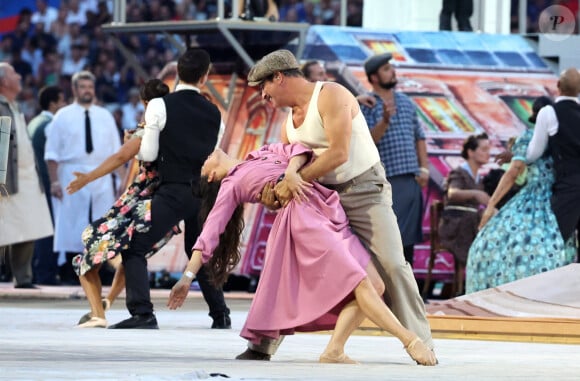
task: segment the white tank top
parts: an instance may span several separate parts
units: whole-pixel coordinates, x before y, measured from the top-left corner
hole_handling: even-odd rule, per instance
[[[362,113],[360,110],[352,120],[352,133],[348,161],[325,175],[319,178],[318,181],[323,184],[341,184],[361,174],[380,161],[380,156],[372,138],[366,121]],[[320,91],[325,82],[317,82],[314,89],[303,124],[294,129],[291,109],[286,122],[286,130],[288,139],[290,143],[300,143],[312,149],[317,156],[321,155],[329,147],[329,143],[325,133],[323,123],[317,105]]]

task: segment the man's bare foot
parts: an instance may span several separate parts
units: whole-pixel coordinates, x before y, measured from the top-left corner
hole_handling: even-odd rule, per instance
[[[434,352],[424,344],[420,338],[417,337],[404,347],[404,348],[413,360],[415,360],[419,365],[433,366],[437,364],[438,362]]]

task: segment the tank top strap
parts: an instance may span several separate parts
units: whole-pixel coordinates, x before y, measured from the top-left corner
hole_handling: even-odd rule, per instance
[[[315,87],[311,97],[306,116],[308,117],[313,109],[317,111],[318,113],[318,110],[317,105],[320,92],[322,88],[322,87],[326,82],[317,81],[315,85]]]
[[[306,123],[312,118],[319,115],[317,105],[319,95],[322,87],[326,82],[317,81],[310,100],[309,103],[304,120],[301,126],[296,127],[299,128]],[[287,131],[290,133],[291,130],[295,130],[293,120],[293,115],[291,107],[287,117],[286,124]]]

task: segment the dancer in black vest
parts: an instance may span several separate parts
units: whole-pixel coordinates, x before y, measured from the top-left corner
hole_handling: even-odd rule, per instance
[[[560,96],[556,98],[554,106],[547,106],[540,110],[537,119],[533,137],[527,151],[527,160],[532,161],[538,158],[548,148],[554,160],[555,179],[551,204],[564,240],[568,240],[580,224],[580,105],[578,101],[578,95],[580,91],[580,72],[573,67],[563,72],[558,81]]]
[[[207,81],[210,65],[210,57],[206,51],[199,49],[187,50],[179,59],[177,69],[180,82],[175,92],[149,102],[145,115],[145,131],[142,140],[138,158],[147,161],[158,160],[158,170],[161,182],[153,198],[151,206],[152,226],[147,233],[134,233],[129,249],[121,253],[126,275],[126,305],[132,317],[108,327],[113,329],[126,328],[158,328],[150,297],[149,282],[145,255],[149,249],[182,219],[185,223],[185,251],[191,257],[191,248],[200,232],[200,225],[198,219],[200,200],[192,194],[192,189],[197,189],[202,165],[216,145],[221,121],[221,115],[217,107],[200,94],[200,88]],[[231,328],[229,310],[225,303],[222,290],[218,289],[209,284],[205,271],[196,275],[204,297],[210,308],[210,316],[215,320],[211,328]]]

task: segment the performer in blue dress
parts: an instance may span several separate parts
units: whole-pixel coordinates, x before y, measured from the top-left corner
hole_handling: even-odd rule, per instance
[[[553,160],[548,152],[527,167],[527,182],[515,196],[497,212],[495,208],[498,202],[511,187],[519,173],[526,168],[525,160],[527,147],[533,135],[533,130],[528,128],[516,141],[512,148],[513,156],[509,169],[503,176],[485,211],[480,224],[481,229],[472,244],[469,251],[466,270],[466,294],[497,286],[566,265],[573,262],[576,254],[573,239],[565,243],[559,230],[555,216],[552,211],[550,201],[554,181]],[[539,97],[534,103],[530,121],[535,124],[535,118],[540,109],[552,101],[546,97]]]

